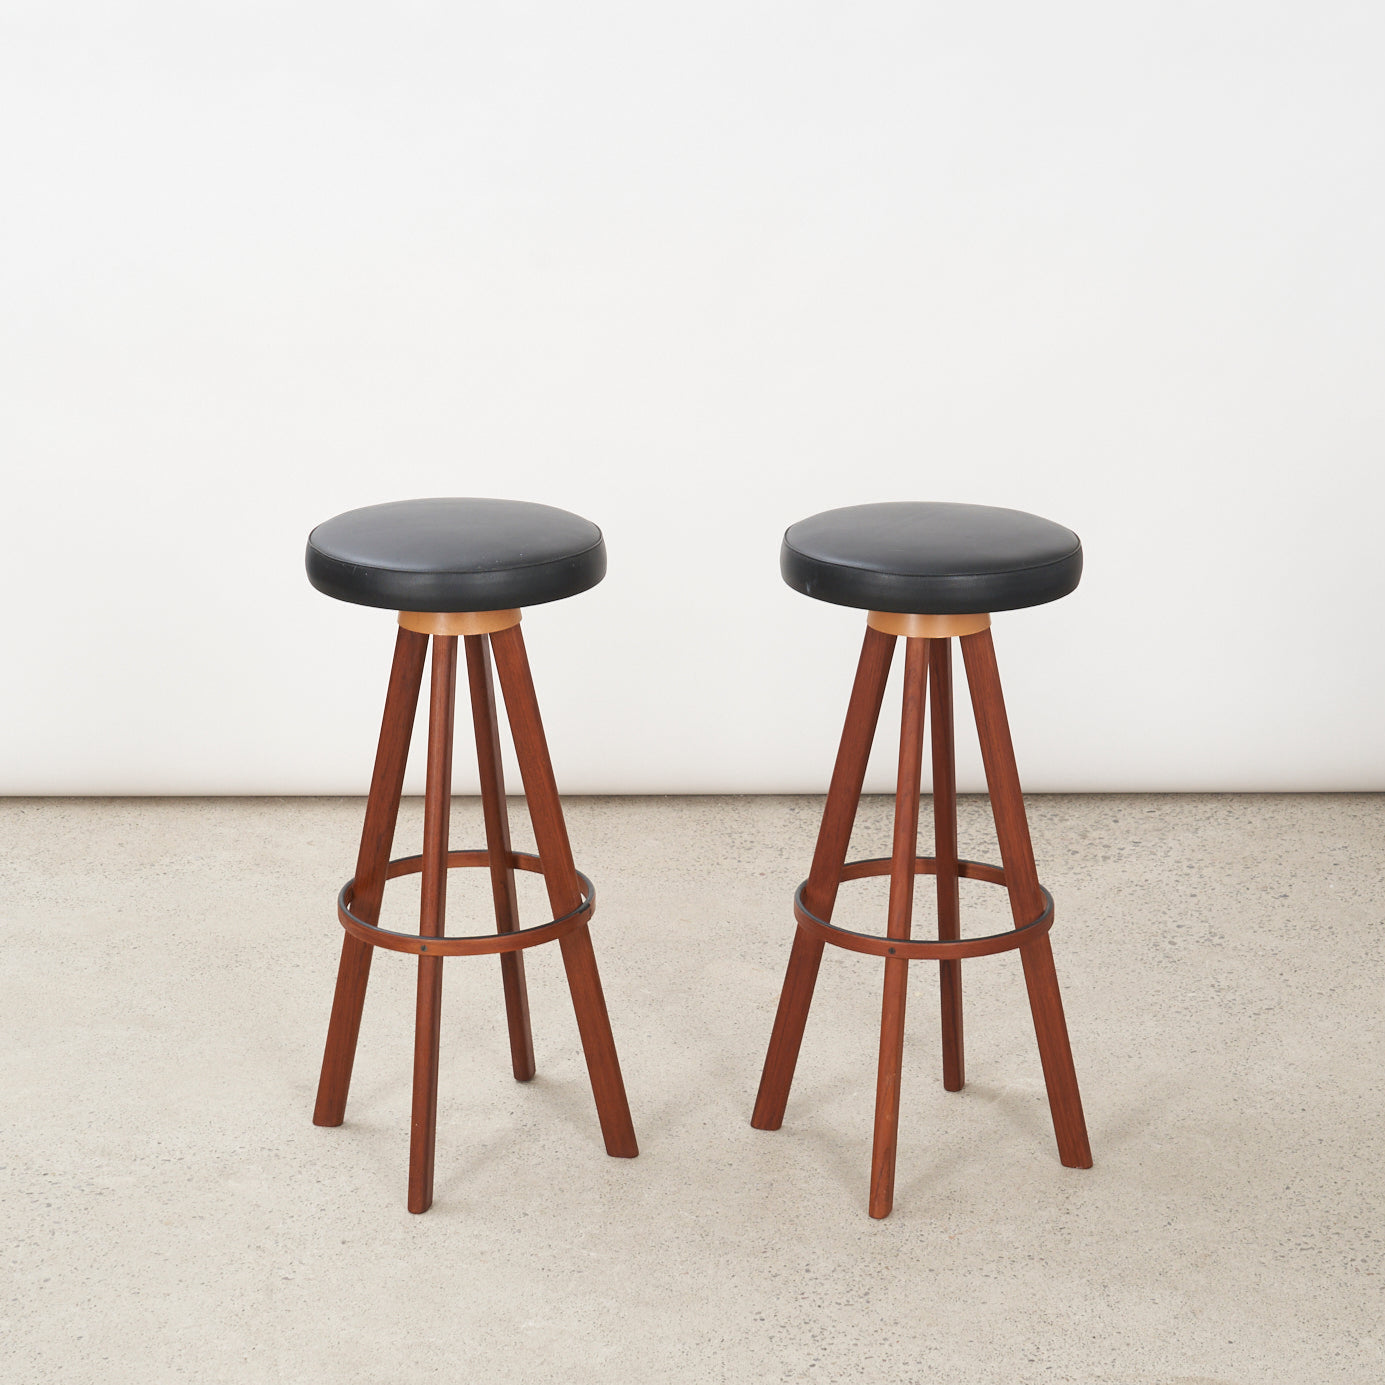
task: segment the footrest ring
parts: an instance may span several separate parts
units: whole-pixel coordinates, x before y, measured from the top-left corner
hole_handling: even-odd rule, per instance
[[[594,912],[595,888],[588,877],[576,871],[583,891],[582,901],[571,911],[556,920],[511,932],[466,936],[425,937],[388,930],[365,922],[350,911],[354,901],[355,877],[347,881],[338,895],[337,909],[339,921],[347,932],[369,944],[398,952],[444,956],[481,955],[515,952],[554,940],[586,924]],[[491,866],[490,852],[484,850],[448,852],[447,868]],[[423,856],[414,856],[390,861],[385,872],[385,880],[423,871]],[[512,868],[542,874],[543,868],[539,858],[533,854],[510,852],[506,863]]]
[[[796,890],[794,910],[799,927],[812,936],[836,946],[861,953],[903,960],[956,960],[1000,953],[1020,947],[1048,931],[1053,924],[1054,906],[1051,894],[1040,885],[1046,908],[1037,918],[1019,927],[998,934],[952,941],[891,939],[841,928],[812,914],[802,902],[806,880]],[[892,868],[892,858],[876,858],[846,864],[841,871],[840,882],[889,874]],[[959,877],[1006,885],[1004,871],[999,866],[960,860],[957,868]],[[915,858],[915,874],[937,874],[936,857]]]

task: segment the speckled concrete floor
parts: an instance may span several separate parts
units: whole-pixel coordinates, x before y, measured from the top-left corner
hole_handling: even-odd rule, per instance
[[[359,800],[11,801],[3,805],[0,1377],[7,1382],[760,1382],[1073,1382],[1132,1385],[1385,1381],[1385,1134],[1381,1018],[1385,992],[1385,798],[1361,796],[1033,798],[1030,806],[1041,872],[1059,902],[1055,945],[1097,1164],[1086,1173],[1058,1165],[1016,958],[967,964],[968,1088],[956,1095],[940,1087],[934,974],[914,968],[895,1213],[882,1223],[865,1215],[880,966],[854,954],[828,953],[784,1130],[756,1133],[747,1121],[792,928],[787,900],[810,855],[819,801],[801,798],[577,799],[568,805],[579,862],[600,885],[596,941],[643,1152],[635,1162],[604,1157],[555,948],[528,953],[539,1076],[525,1087],[510,1078],[498,967],[490,958],[448,963],[436,1206],[423,1218],[404,1210],[413,968],[397,955],[377,959],[347,1124],[325,1131],[308,1119],[340,935],[331,901],[353,858]],[[876,928],[884,881],[845,890],[840,921]],[[966,884],[970,932],[1005,923],[995,887]],[[856,854],[879,854],[888,840],[888,803],[866,801]],[[963,800],[964,854],[994,859],[981,801]],[[453,886],[454,918],[485,910],[485,883],[473,871]],[[456,806],[455,840],[480,839],[475,802]],[[522,883],[529,921],[543,910],[532,876]],[[399,881],[394,918],[408,918],[409,889]],[[417,839],[418,809],[409,803],[402,837]]]

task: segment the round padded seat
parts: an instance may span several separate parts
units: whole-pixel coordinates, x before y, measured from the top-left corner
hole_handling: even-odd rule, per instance
[[[1034,515],[1005,508],[941,502],[889,502],[833,509],[800,521],[786,530],[781,551],[781,572],[786,583],[807,596],[834,604],[876,611],[933,615],[976,614],[1034,606],[1056,600],[1077,588],[1083,567],[1079,537],[1067,528]]]
[[[329,596],[352,603],[401,611],[458,612],[505,610],[555,601],[593,588],[606,574],[606,553],[600,528],[572,512],[537,503],[485,498],[434,498],[391,502],[348,511],[317,526],[309,535],[305,557],[310,584]]]

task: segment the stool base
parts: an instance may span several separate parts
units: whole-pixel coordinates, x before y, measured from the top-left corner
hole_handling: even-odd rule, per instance
[[[1092,1160],[1048,934],[1053,920],[1052,898],[1038,881],[987,617],[896,617],[880,622],[873,611],[868,625],[810,872],[794,899],[797,925],[751,1125],[771,1131],[781,1127],[825,943],[883,957],[885,968],[869,1210],[878,1219],[892,1211],[909,960],[935,960],[940,964],[944,1087],[959,1091],[964,1083],[961,960],[1003,951],[1020,951],[1061,1161],[1067,1167],[1090,1168]],[[895,644],[894,621],[907,643],[892,855],[888,858],[845,863]],[[960,635],[1003,868],[958,859],[950,638]],[[892,881],[885,938],[840,929],[830,923],[839,885],[850,880],[886,873]],[[1001,883],[1008,891],[1015,929],[985,938],[961,939],[958,881],[965,878]],[[926,689],[933,684],[932,739],[935,856],[916,855]],[[938,883],[938,941],[912,940],[913,880],[919,874],[934,874]]]
[[[616,1157],[636,1157],[638,1150],[588,928],[595,901],[594,887],[575,868],[516,612],[464,613],[449,627],[447,613],[424,613],[433,623],[424,849],[420,856],[390,860],[413,722],[430,638],[401,619],[355,874],[339,895],[337,916],[346,929],[313,1120],[319,1126],[340,1126],[344,1117],[370,966],[376,946],[419,956],[408,1206],[415,1213],[432,1205],[440,1022],[443,957],[499,953],[515,1078],[527,1082],[535,1069],[522,950],[547,942],[559,941],[607,1152]],[[485,851],[450,851],[448,842],[458,637],[464,639],[487,840]],[[481,866],[490,871],[498,932],[486,936],[446,937],[444,929],[448,869]],[[510,843],[491,656],[499,673],[539,854],[516,853]],[[378,927],[385,881],[413,872],[422,875],[420,931],[416,936]],[[520,929],[514,879],[516,868],[543,874],[554,918],[546,924]]]

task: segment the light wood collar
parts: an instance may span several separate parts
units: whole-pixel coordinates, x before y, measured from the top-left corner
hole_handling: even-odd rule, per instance
[[[991,626],[990,614],[930,615],[872,611],[868,615],[867,626],[883,633],[911,638],[935,638],[940,639],[977,633]]]
[[[428,635],[459,636],[472,636],[493,633],[520,624],[522,612],[518,609],[495,611],[471,612],[417,612],[401,611],[398,615],[398,624],[407,630]]]

